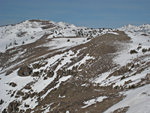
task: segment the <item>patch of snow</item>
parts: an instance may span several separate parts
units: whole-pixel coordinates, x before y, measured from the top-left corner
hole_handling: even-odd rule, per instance
[[[105,79],[106,81],[106,79],[109,75],[111,72],[109,71],[104,73],[103,73],[96,78],[97,79],[92,80],[92,82],[101,84]]]
[[[0,109],[3,110],[3,107],[4,109],[7,105],[8,107],[9,102],[13,102],[12,101],[17,99],[15,98],[10,96],[10,94],[8,94],[8,91],[12,90],[10,91],[12,92],[17,91],[23,88],[24,86],[34,80],[33,79],[33,78],[29,76],[30,77],[22,77],[18,76],[17,71],[19,70],[15,70],[12,74],[11,72],[11,75],[6,76],[5,73],[1,74],[0,77],[1,77],[0,84],[1,88],[0,95],[0,99],[3,99],[5,101],[2,105],[1,107],[0,105]],[[15,87],[10,86],[9,83],[12,82],[13,82],[17,84],[17,86]]]
[[[116,32],[113,32],[112,31],[108,32],[108,33],[116,35],[120,35]]]
[[[71,50],[62,54],[56,55],[55,56],[50,58],[49,60],[48,58],[48,64],[43,67],[39,68],[41,69],[35,70],[37,71],[43,69],[45,69],[52,65],[62,58],[64,58],[54,71],[54,76],[45,80],[44,81],[42,76],[32,87],[32,89],[36,92],[40,92],[49,84],[57,77],[57,72],[61,67],[67,63],[71,62],[71,60],[69,60],[77,55],[75,54]]]
[[[66,96],[65,95],[63,96],[59,95],[59,98],[65,98]]]
[[[20,108],[25,109],[25,108],[26,107],[22,106],[26,104],[29,105],[31,109],[35,108],[38,104],[37,97],[33,97],[35,98],[27,98],[26,100],[22,101],[22,105],[21,104]]]
[[[14,56],[10,58],[8,62],[12,62],[19,58],[23,57],[23,53],[25,53],[26,49],[23,51],[18,51],[20,52],[14,55]]]
[[[71,79],[71,75],[67,75],[69,76],[64,76],[59,79],[59,81],[56,86],[55,86],[47,91],[42,97],[43,98],[45,98],[47,95],[49,93],[54,89],[58,88],[62,82],[67,81],[70,77]]]
[[[68,68],[69,69],[71,69],[75,66],[80,66],[82,64],[86,63],[87,59],[88,60],[96,59],[92,56],[88,56],[90,55],[88,53],[85,57],[78,62]]]
[[[48,113],[50,109],[50,106],[54,103],[51,103],[49,104],[45,107],[42,109],[46,109],[41,113]]]
[[[84,37],[82,38],[53,38],[52,41],[51,41],[48,43],[43,45],[43,46],[50,47],[50,49],[55,49],[68,48],[76,46],[82,44],[86,43],[90,40],[86,40],[88,39]]]
[[[68,111],[66,111],[66,113],[71,113]]]
[[[0,28],[0,52],[5,52],[6,49],[8,49],[18,46],[23,45],[23,43],[26,44],[34,42],[40,38],[46,33],[42,30],[41,26],[36,25],[39,27],[33,27],[33,23],[29,22],[30,21],[25,21],[25,22],[12,26],[12,25],[1,27]],[[24,33],[23,36],[18,36],[18,34],[22,34],[20,33]],[[31,38],[34,37],[36,38]]]
[[[119,80],[116,82],[115,83],[113,86],[120,86],[125,84],[125,82],[131,80],[133,83],[128,84],[128,86],[134,84],[136,84],[141,81],[141,79],[146,77],[147,73],[149,73],[150,71],[150,67],[146,69],[139,74],[134,75],[129,77],[122,80]]]
[[[92,105],[97,103],[98,102],[102,102],[103,100],[104,99],[108,97],[105,96],[102,96],[98,97],[94,99],[89,100],[82,103],[87,104],[81,108],[86,108]]]
[[[57,75],[56,76],[56,72],[55,75],[53,77],[46,79],[48,80],[43,80],[42,76],[32,87],[32,89],[36,92],[40,92],[50,83],[55,79]],[[63,56],[65,55],[63,54],[58,54],[60,55],[55,55],[55,56],[50,58],[49,60],[48,58],[48,64],[43,67],[40,68],[35,71],[38,71],[42,69],[45,69],[54,63],[58,60]]]
[[[126,96],[123,100],[118,103],[114,105],[104,112],[105,113],[110,113],[117,109],[124,107],[129,106],[129,108],[127,112],[125,113],[149,113],[150,111],[150,92],[149,88],[150,90],[150,86],[149,84],[144,86],[143,86],[135,89],[124,92],[124,96],[125,94]]]
[[[122,31],[123,31],[131,38],[131,42],[127,44],[126,45],[126,49],[125,49],[119,53],[118,53],[119,55],[114,59],[114,63],[115,61],[116,63],[121,65],[122,66],[126,64],[126,63],[131,61],[133,59],[143,55],[142,51],[140,50],[137,50],[138,49],[136,48],[140,45],[138,44],[141,44],[142,48],[150,48],[150,25],[143,25],[139,26],[127,25],[129,26],[125,26],[121,28],[118,29]],[[135,54],[130,54],[130,50],[135,50],[139,53]],[[149,36],[145,36],[141,34],[145,34],[145,33]],[[150,53],[146,53],[144,54],[148,54]]]

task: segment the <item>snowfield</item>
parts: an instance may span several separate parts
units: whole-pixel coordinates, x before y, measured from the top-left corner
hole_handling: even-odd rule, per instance
[[[145,86],[137,88],[137,89],[130,90],[122,93],[127,96],[121,101],[110,108],[103,113],[110,113],[116,110],[117,109],[127,107],[129,107],[128,111],[125,113],[149,113],[150,109],[150,93],[149,88],[150,90],[150,85],[145,85]]]

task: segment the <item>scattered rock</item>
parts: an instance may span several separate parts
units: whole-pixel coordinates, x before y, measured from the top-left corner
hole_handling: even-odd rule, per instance
[[[143,33],[144,34],[140,34],[144,36],[148,36],[148,35]]]
[[[138,45],[137,50],[139,50],[143,47],[139,46]]]
[[[6,73],[6,76],[12,73],[13,71],[12,70],[8,70]]]
[[[27,104],[23,105],[26,107],[29,107],[29,105]]]
[[[125,76],[122,76],[121,79],[122,80],[126,78]]]
[[[19,91],[18,90],[17,95],[22,96],[25,94],[21,91]]]
[[[115,113],[126,113],[128,111],[129,107],[128,105],[127,107],[125,107],[119,108],[112,112]]]
[[[146,76],[146,80],[150,81],[150,74],[149,72]]]
[[[31,86],[29,85],[27,85],[23,88],[27,89],[31,89]]]
[[[17,113],[19,110],[19,108],[18,108],[20,104],[19,102],[15,101],[14,101],[9,104],[7,112],[10,113]]]
[[[45,80],[48,78],[46,77],[42,78]]]
[[[144,53],[148,51],[147,49],[143,48],[142,51]]]
[[[17,37],[21,37],[26,36],[24,35],[28,32],[19,32],[17,35],[16,33]]]
[[[29,94],[24,94],[26,95],[22,97],[23,100],[27,100],[25,99],[29,98]]]
[[[32,76],[35,77],[39,76],[39,72],[34,72]]]
[[[5,109],[1,112],[3,113],[7,113],[7,110]]]
[[[9,85],[13,87],[16,87],[18,85],[16,83],[12,82],[10,82]]]
[[[135,50],[130,50],[130,54],[134,54],[139,53]]]
[[[48,71],[47,76],[48,77],[53,77],[54,73],[53,71]]]
[[[134,85],[130,85],[129,88],[129,89],[133,89],[137,87],[133,84]]]
[[[0,103],[1,106],[4,102],[1,98]]]

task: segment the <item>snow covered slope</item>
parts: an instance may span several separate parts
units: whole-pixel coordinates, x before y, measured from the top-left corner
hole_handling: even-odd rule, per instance
[[[113,112],[116,113],[131,113],[138,109],[139,113],[150,112],[149,101],[145,102],[149,99],[150,67],[150,25],[135,26],[131,25],[125,26],[116,30],[110,29],[102,29],[104,28],[97,29],[82,27],[77,27],[77,26],[61,22],[57,23],[51,21],[35,20],[28,20],[18,24],[0,27],[0,89],[1,87],[0,96],[0,112],[5,113],[9,113],[13,112],[18,113],[49,113],[47,112],[54,113],[59,112],[68,113],[100,113],[104,112],[109,113]]]
[[[49,34],[49,38],[58,37],[94,37],[105,33],[112,30],[108,29],[92,29],[84,27],[76,27],[75,25],[71,24],[72,25],[65,23],[61,22],[57,23],[51,21],[33,20],[28,20],[21,23],[15,25],[11,25],[0,27],[0,46],[1,44],[0,52],[4,52],[8,49],[18,46],[26,44],[32,43],[39,39],[45,34]]]

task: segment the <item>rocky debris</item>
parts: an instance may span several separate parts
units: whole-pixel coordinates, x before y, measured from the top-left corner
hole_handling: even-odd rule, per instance
[[[31,89],[31,86],[29,85],[27,85],[23,88],[27,89]]]
[[[129,108],[129,106],[121,108],[120,108],[112,112],[115,113],[126,113]]]
[[[5,109],[1,112],[3,113],[7,113],[7,110]]]
[[[36,63],[31,66],[35,69],[39,69],[39,68],[44,66],[48,63],[46,62],[42,63]]]
[[[25,94],[21,91],[19,91],[18,90],[17,95],[22,96]]]
[[[146,76],[146,80],[150,81],[150,74],[149,72]]]
[[[19,112],[19,108],[18,108],[20,104],[20,102],[16,101],[12,101],[9,105],[8,107],[7,112],[8,113],[18,113]],[[6,111],[6,110],[4,110],[2,111],[5,113],[4,111]]]
[[[135,50],[130,50],[130,54],[134,54],[139,53]]]
[[[35,72],[31,75],[34,77],[38,77],[40,73],[39,72]]]
[[[16,87],[18,85],[16,83],[12,82],[10,82],[9,85],[13,87]]]
[[[46,76],[42,79],[44,80],[47,80],[48,78]]]
[[[77,71],[72,69],[73,70],[67,69],[69,70],[65,69],[61,69],[57,71],[57,74],[63,76],[69,75],[73,75],[77,74]]]
[[[54,74],[54,72],[52,71],[48,71],[47,76],[48,77],[52,77]]]
[[[127,66],[123,66],[119,69],[118,69],[109,75],[110,76],[116,76],[123,75],[125,73],[129,72],[130,70]],[[121,79],[124,79],[124,75],[123,78]]]
[[[23,92],[20,90],[16,93],[15,98],[19,98],[21,95],[23,97],[24,96],[24,92]]]
[[[26,107],[29,107],[29,105],[27,104],[23,105]]]
[[[23,100],[27,100],[25,99],[29,98],[30,95],[29,94],[25,94],[22,98]]]
[[[18,37],[22,37],[28,32],[18,32],[20,33],[16,34]]]
[[[42,27],[42,29],[47,29],[55,27],[55,25],[51,23],[50,23],[47,25]]]
[[[142,46],[139,42],[138,48],[137,46],[137,50],[139,50],[143,47]]]
[[[32,72],[32,68],[31,68],[28,66],[24,66],[20,68],[18,72],[18,75],[21,76],[30,76]]]
[[[148,50],[144,48],[142,50],[143,53],[146,53]]]
[[[6,73],[6,76],[12,73],[13,71],[12,70],[8,70]]]

